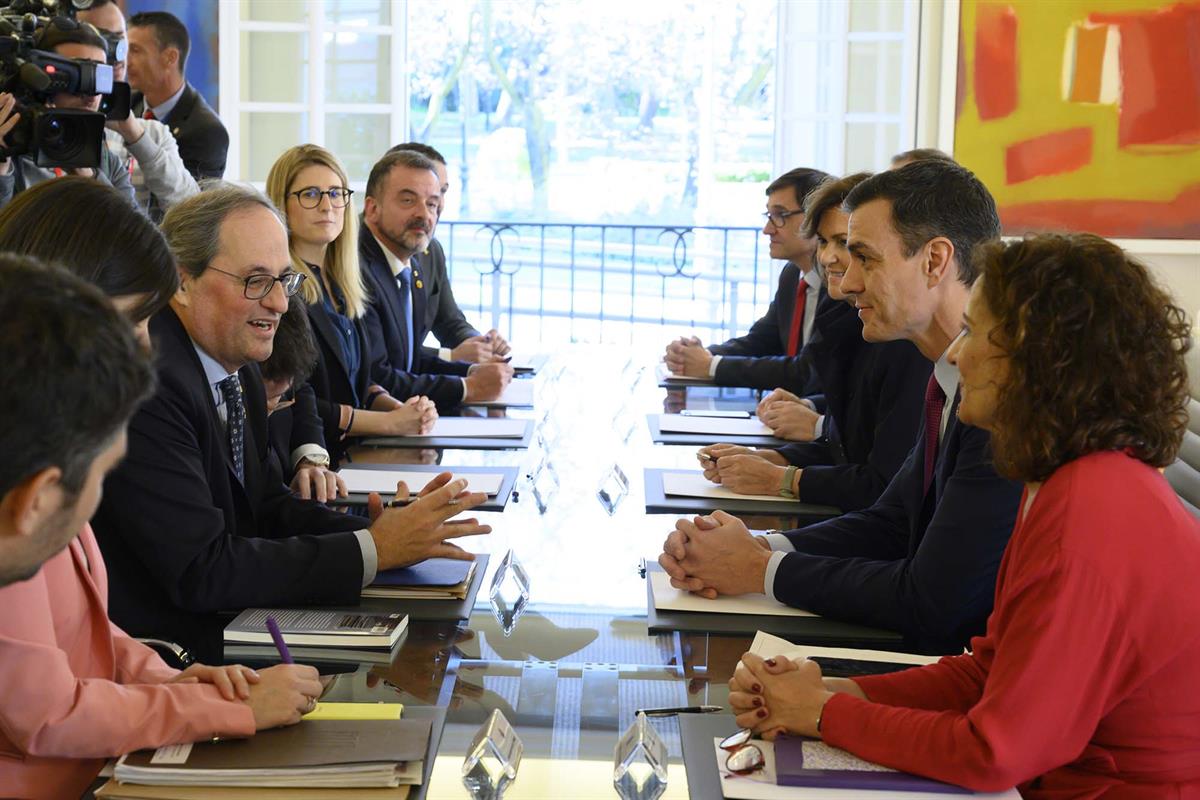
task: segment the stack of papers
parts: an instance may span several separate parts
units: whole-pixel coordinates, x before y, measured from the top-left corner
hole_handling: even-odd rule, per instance
[[[664,496],[675,496],[694,497],[719,500],[759,501],[777,503],[796,503],[796,500],[782,497],[778,495],[747,495],[737,493],[707,480],[701,471],[663,471],[661,475]]]
[[[487,401],[472,401],[464,404],[471,406],[494,407],[534,407],[534,381],[526,379],[524,380],[512,380],[502,393],[498,399]]]
[[[659,570],[647,571],[647,577],[651,582],[655,610],[685,611],[706,613],[812,617],[817,616],[810,612],[790,607],[771,599],[761,592],[734,596],[724,595],[712,600],[670,586],[670,576]]]
[[[398,599],[465,600],[475,574],[476,562],[442,558],[433,558],[412,566],[382,571],[377,574],[375,580],[362,590],[362,597],[377,597]]]
[[[365,494],[373,492],[389,497],[394,494],[398,483],[403,481],[414,496],[438,473],[428,471],[342,468],[338,473],[346,483],[348,492],[352,494]],[[467,480],[469,492],[485,492],[489,498],[499,494],[505,475],[498,473],[456,473],[453,478]]]
[[[113,774],[118,782],[153,786],[317,788],[391,787],[420,784],[431,731],[430,720],[306,720],[296,725],[262,732],[247,739],[176,745],[122,755]]]
[[[666,367],[665,363],[659,363],[656,368],[656,372],[659,383],[671,383],[675,382],[684,383],[710,384],[714,382],[713,378],[708,376],[702,377],[691,377],[673,373]]]
[[[773,437],[773,431],[756,418],[726,418],[687,416],[676,414],[661,414],[659,418],[659,428],[662,433],[677,433],[704,434],[718,436],[748,436]]]
[[[428,434],[414,434],[404,437],[389,437],[409,439],[440,438],[523,438],[529,420],[501,418],[473,417],[440,417],[434,424],[433,428]]]
[[[241,612],[224,630],[225,643],[272,644],[272,639],[266,627],[266,617],[273,616],[278,624],[286,644],[299,646],[392,649],[408,625],[408,616],[397,613],[389,614],[342,611],[271,609],[251,609]]]

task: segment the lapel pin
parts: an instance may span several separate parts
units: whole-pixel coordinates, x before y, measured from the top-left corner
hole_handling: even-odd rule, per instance
[[[417,279],[415,283],[416,287],[416,288],[421,289],[423,288],[423,284],[421,280]]]

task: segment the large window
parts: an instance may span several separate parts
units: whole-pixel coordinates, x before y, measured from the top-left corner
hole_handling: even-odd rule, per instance
[[[912,146],[918,3],[914,0],[471,0],[450,3],[416,0],[240,0],[221,4],[221,111],[232,131],[228,176],[261,185],[276,156],[301,141],[323,144],[340,156],[357,188],[363,187],[371,164],[392,144],[413,139],[435,145],[448,159],[452,187],[437,235],[448,249],[456,294],[475,322],[525,337],[658,342],[664,330],[708,329],[713,340],[744,330],[769,303],[778,266],[771,263],[759,232],[764,189],[773,176],[794,166],[814,166],[833,173],[885,167],[893,152]]]

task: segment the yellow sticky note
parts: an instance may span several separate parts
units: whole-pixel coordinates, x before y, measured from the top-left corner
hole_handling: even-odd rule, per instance
[[[314,710],[304,715],[303,719],[316,720],[384,720],[401,718],[403,704],[397,703],[358,703],[336,702],[319,702]]]

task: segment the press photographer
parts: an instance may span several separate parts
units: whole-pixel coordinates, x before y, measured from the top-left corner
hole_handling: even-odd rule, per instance
[[[99,113],[102,95],[113,92],[112,71],[107,64],[109,44],[94,26],[64,16],[39,21],[30,52],[23,52],[23,27],[0,38],[0,47],[4,47],[5,64],[16,66],[0,95],[0,134],[9,153],[18,152],[0,162],[0,207],[28,186],[65,174],[85,175],[110,184],[137,206],[126,165],[109,150],[104,140],[104,115]],[[38,52],[50,53],[74,62],[63,64],[38,64]],[[18,97],[30,116],[46,116],[23,127]],[[15,28],[12,17],[5,16],[0,27]],[[16,19],[27,29],[32,15]],[[37,108],[37,101],[43,97],[47,112]],[[63,84],[77,91],[53,91]],[[56,119],[52,113],[60,110],[69,112]]]

